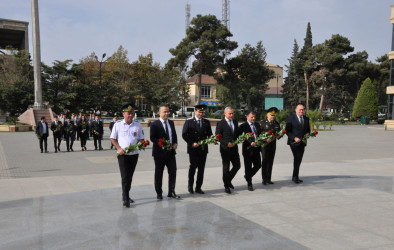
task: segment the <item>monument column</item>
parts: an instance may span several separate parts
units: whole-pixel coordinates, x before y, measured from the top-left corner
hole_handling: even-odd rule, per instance
[[[33,56],[34,78],[34,92],[35,96],[34,107],[36,109],[42,109],[44,108],[42,100],[42,95],[41,72],[41,66],[40,43],[40,38],[39,23],[38,0],[33,0],[31,1],[32,13],[32,23],[33,45]]]

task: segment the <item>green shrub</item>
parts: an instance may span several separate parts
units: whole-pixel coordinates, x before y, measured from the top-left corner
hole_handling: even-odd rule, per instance
[[[362,116],[368,116],[372,119],[377,119],[378,112],[378,108],[377,104],[375,87],[370,78],[367,78],[363,83],[358,93],[354,103],[352,117],[353,119],[357,119],[361,117]]]
[[[310,121],[310,125],[311,129],[314,129],[314,126],[316,122],[322,118],[322,115],[320,111],[316,110],[309,110],[307,114],[307,117],[308,115]]]
[[[16,125],[17,121],[19,120],[18,117],[13,116],[9,116],[8,118],[7,116],[7,122],[9,123],[13,123],[11,124]]]
[[[282,122],[286,122],[286,121],[289,116],[289,113],[286,111],[285,110],[281,110],[278,114],[277,112],[276,119],[279,124],[281,124]]]

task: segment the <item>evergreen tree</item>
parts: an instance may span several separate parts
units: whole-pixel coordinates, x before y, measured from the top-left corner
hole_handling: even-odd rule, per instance
[[[370,78],[367,78],[363,83],[357,95],[357,97],[354,103],[352,118],[356,119],[364,115],[368,116],[372,119],[377,119],[378,112],[378,108],[377,104],[375,87]]]
[[[291,58],[287,60],[289,61],[289,65],[285,65],[286,69],[287,75],[284,79],[283,91],[285,107],[288,108],[294,107],[298,104],[304,101],[305,99],[303,95],[305,86],[301,75],[300,77],[301,65],[302,62],[299,56],[299,48],[298,44],[296,40],[294,40],[294,43]]]
[[[299,57],[301,61],[302,67],[302,75],[304,79],[305,87],[305,91],[306,111],[309,111],[309,104],[310,86],[310,82],[309,78],[313,72],[314,65],[313,56],[313,51],[312,34],[310,22],[308,22],[306,33],[306,35],[304,39],[304,45],[299,54]]]

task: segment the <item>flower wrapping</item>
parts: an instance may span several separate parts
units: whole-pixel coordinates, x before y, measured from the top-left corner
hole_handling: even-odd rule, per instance
[[[131,144],[127,147],[123,149],[125,153],[134,152],[132,151],[139,150],[145,150],[145,149],[149,144],[150,146],[150,144],[149,140],[142,140],[140,141],[136,144]],[[117,158],[119,155],[120,154],[117,154]]]
[[[221,141],[222,137],[222,135],[220,134],[216,134],[218,135],[213,135],[210,137],[199,141],[198,144],[199,145],[200,145],[203,149],[205,145],[213,144],[216,145]]]

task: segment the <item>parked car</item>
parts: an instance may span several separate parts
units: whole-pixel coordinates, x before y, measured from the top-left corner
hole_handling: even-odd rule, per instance
[[[214,118],[219,119],[221,119],[223,115],[224,111],[225,110],[218,110],[213,113],[214,117]]]
[[[176,114],[178,117],[184,115],[182,116],[192,116],[192,115],[194,112],[194,107],[183,107],[183,115],[182,113],[182,108],[177,111],[176,110]]]
[[[386,113],[384,113],[378,112],[378,118],[377,120],[378,124],[383,124],[387,118],[387,117]]]

